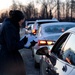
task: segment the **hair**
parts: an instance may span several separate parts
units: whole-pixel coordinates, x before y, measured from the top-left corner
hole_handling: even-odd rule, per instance
[[[19,10],[10,10],[9,14],[9,18],[13,21],[15,22],[19,22],[20,20],[24,19],[24,14]]]

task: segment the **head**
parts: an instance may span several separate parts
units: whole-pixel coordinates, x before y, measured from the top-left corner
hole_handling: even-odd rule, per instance
[[[9,12],[9,16],[12,22],[16,24],[18,23],[19,26],[22,26],[22,24],[24,21],[25,20],[24,15],[20,10],[12,10]]]

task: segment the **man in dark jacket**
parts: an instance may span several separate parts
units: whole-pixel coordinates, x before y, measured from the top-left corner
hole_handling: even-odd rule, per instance
[[[24,21],[24,16],[22,12],[18,10],[13,10],[15,11],[10,11],[9,14],[9,18],[5,19],[3,22],[0,35],[0,42],[1,46],[0,55],[0,75],[25,75],[25,71],[23,61],[21,56],[19,52],[17,51],[25,46],[23,45],[26,44],[28,39],[25,37],[20,41],[20,37],[19,33],[20,27]]]

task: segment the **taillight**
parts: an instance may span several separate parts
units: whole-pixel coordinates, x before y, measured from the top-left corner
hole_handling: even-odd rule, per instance
[[[32,30],[32,33],[35,34],[36,34],[36,30]]]
[[[39,42],[38,40],[38,45],[46,45],[46,41],[44,40],[40,40]]]
[[[50,45],[54,42],[52,41],[47,41],[47,44]]]
[[[47,40],[39,40],[38,43],[39,46],[46,45],[53,45],[55,43],[53,41]]]

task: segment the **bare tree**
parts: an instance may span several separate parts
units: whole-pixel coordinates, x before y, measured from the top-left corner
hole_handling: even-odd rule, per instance
[[[40,12],[47,18],[50,18],[54,15],[52,14],[57,6],[57,0],[39,0],[41,1],[37,0],[37,3],[40,3],[42,6],[41,5],[42,9],[40,9],[44,12]]]
[[[24,14],[26,10],[26,6],[21,3],[22,2],[17,2],[18,4],[18,9],[22,11]]]
[[[57,11],[58,21],[60,18],[60,4],[59,0],[57,0]]]
[[[34,7],[32,3],[29,3],[27,7],[26,8],[26,16],[27,18],[31,18],[33,11],[33,7]]]
[[[41,1],[37,0],[37,3],[40,3],[42,5],[41,14],[44,18],[48,18],[48,7],[49,3],[48,2],[50,1],[46,0],[39,0]]]
[[[27,5],[25,14],[26,18],[33,18],[38,16],[38,9],[35,8],[33,2],[31,2]]]
[[[71,0],[71,22],[74,15],[72,14],[75,13],[75,0]]]
[[[6,11],[2,13],[0,18],[2,19],[0,21],[3,22],[3,21],[7,16],[8,18],[8,11]]]
[[[12,0],[12,4],[13,3],[11,7],[12,10],[14,10],[18,8],[17,2],[14,1],[16,0]]]

